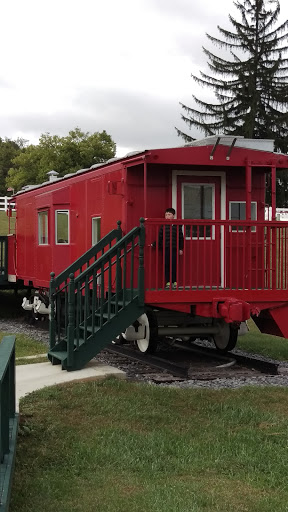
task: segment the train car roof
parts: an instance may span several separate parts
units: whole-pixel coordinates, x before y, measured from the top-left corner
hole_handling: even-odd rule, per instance
[[[270,139],[247,139],[242,136],[224,135],[214,135],[195,140],[191,142],[191,143],[172,148],[162,148],[146,150],[133,151],[128,153],[122,157],[115,157],[103,162],[95,164],[88,168],[80,169],[73,173],[69,173],[61,177],[57,178],[57,172],[53,171],[49,171],[50,179],[40,184],[34,185],[26,185],[12,197],[34,190],[33,189],[39,188],[74,177],[80,174],[90,172],[96,169],[101,169],[114,163],[127,161],[144,157],[147,155],[152,155],[160,152],[164,153],[173,151],[178,152],[182,150],[187,152],[187,148],[197,148],[204,147],[208,148],[212,147],[210,151],[210,159],[212,159],[212,155],[218,146],[226,146],[231,152],[234,148],[246,150],[253,150],[273,154],[278,157],[281,157],[281,153],[274,153],[274,140]],[[288,167],[288,156],[283,154],[282,156],[287,158],[287,169]]]

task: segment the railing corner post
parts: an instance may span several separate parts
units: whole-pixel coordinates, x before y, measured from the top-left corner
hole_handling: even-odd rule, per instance
[[[50,285],[49,295],[51,311],[50,311],[49,332],[49,345],[51,350],[54,346],[56,342],[56,327],[55,306],[55,273],[51,271],[50,278],[51,276]]]
[[[73,365],[74,345],[75,323],[75,284],[74,275],[72,272],[69,276],[68,293],[68,318],[67,341],[67,366],[70,367]]]
[[[138,288],[139,306],[144,306],[145,298],[145,290],[144,292],[145,284],[144,261],[144,257],[145,235],[145,220],[142,216],[140,219],[139,246],[139,256],[138,279]]]
[[[119,240],[123,237],[122,236],[121,221],[122,220],[118,220],[117,223],[117,240]]]

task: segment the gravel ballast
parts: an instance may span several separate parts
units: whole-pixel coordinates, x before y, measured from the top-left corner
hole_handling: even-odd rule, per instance
[[[234,389],[245,386],[281,386],[288,387],[288,363],[280,361],[278,369],[279,375],[267,375],[251,377],[229,378],[218,378],[206,381],[190,379],[190,380],[168,383],[156,384],[159,386],[166,386],[182,388],[198,388],[221,389],[225,388]],[[40,323],[36,325],[28,325],[25,321],[0,319],[0,331],[15,334],[20,333],[32,338],[44,344],[48,349],[49,343],[49,333],[46,327]],[[103,351],[97,355],[97,360],[106,364],[110,364],[108,351]],[[245,355],[245,353],[236,349],[231,354],[236,353]],[[121,367],[121,369],[125,371],[125,368]]]

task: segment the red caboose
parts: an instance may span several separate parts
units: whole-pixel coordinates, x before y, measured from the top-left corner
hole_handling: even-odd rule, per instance
[[[136,152],[37,186],[29,187],[15,195],[17,215],[16,234],[8,237],[8,280],[39,291],[37,297],[24,303],[24,308],[44,313],[51,310],[51,360],[60,362],[69,369],[79,367],[119,333],[126,331],[126,338],[136,340],[140,350],[146,351],[153,347],[159,337],[211,337],[220,351],[235,347],[239,325],[252,315],[262,332],[288,337],[288,295],[287,254],[288,246],[288,223],[275,221],[275,186],[277,169],[288,169],[288,156],[273,152],[273,141],[227,136],[212,136],[183,147]],[[177,247],[177,284],[167,286],[164,269],[165,250],[159,244],[158,235],[161,225],[171,230],[173,224],[183,235],[183,255]],[[267,175],[271,184],[272,220],[265,221],[265,200]],[[163,212],[171,205],[176,211],[177,220],[165,221]],[[57,275],[51,282],[50,303],[47,293],[51,270]],[[61,315],[67,330],[64,334],[56,324]],[[138,229],[140,216],[146,219]],[[115,229],[118,218],[122,225]]]

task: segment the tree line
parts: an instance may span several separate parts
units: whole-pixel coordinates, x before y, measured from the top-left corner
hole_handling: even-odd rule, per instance
[[[239,14],[239,18],[229,15],[229,20],[232,26],[231,31],[218,26],[219,38],[206,33],[208,41],[221,50],[221,55],[203,46],[203,52],[207,58],[208,72],[201,71],[198,75],[191,75],[195,83],[212,92],[214,100],[210,103],[192,94],[193,106],[188,106],[180,102],[182,109],[181,117],[189,128],[204,132],[205,136],[217,134],[236,135],[248,138],[259,138],[274,139],[276,152],[288,153],[288,61],[286,57],[288,48],[288,20],[275,27],[280,13],[280,0],[244,0],[233,2]],[[277,206],[288,207],[288,172],[283,171],[277,175]],[[191,135],[176,128],[178,135],[188,143],[196,139]]]
[[[72,173],[83,168],[88,168],[94,164],[101,163],[115,156],[116,152],[116,145],[112,138],[105,131],[92,133],[84,132],[78,127],[71,130],[67,136],[62,137],[48,133],[42,134],[37,145],[29,144],[27,140],[22,139],[12,140],[8,138],[0,139],[0,195],[7,195],[7,188],[12,188],[15,192],[20,190],[24,185],[33,184],[40,184],[48,179],[47,172],[54,170],[58,172],[60,177],[68,173]]]

